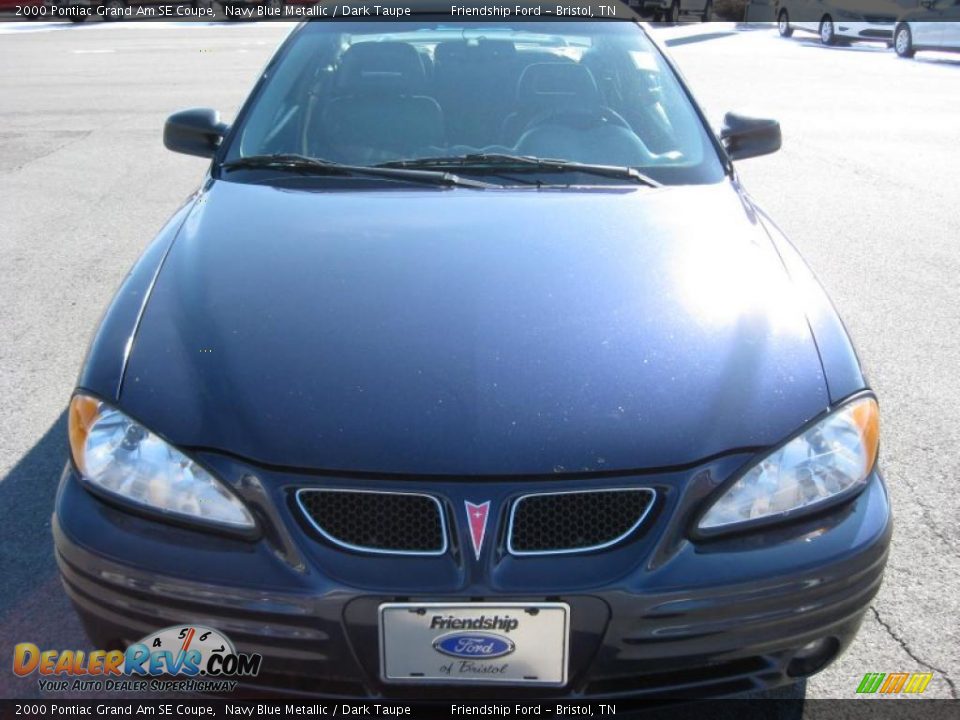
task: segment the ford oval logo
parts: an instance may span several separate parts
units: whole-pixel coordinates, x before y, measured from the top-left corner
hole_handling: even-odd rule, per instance
[[[515,644],[507,638],[489,633],[470,632],[472,633],[453,633],[442,636],[436,639],[433,644],[434,649],[446,655],[459,658],[470,658],[489,659],[501,657],[514,652]]]

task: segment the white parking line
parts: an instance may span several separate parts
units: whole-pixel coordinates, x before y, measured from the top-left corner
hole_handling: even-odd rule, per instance
[[[77,24],[68,21],[56,22],[29,21],[25,22],[16,21],[12,22],[0,22],[0,35],[30,33],[50,32],[68,30],[77,31],[97,29],[102,30],[145,30],[166,29],[170,30],[179,29],[198,30],[211,28],[234,29],[248,28],[268,23],[258,22],[230,23],[217,21],[207,22],[177,21],[148,21],[94,22]]]
[[[22,33],[41,32],[59,29],[65,23],[41,22],[35,22],[16,22],[0,23],[0,34],[15,34]]]

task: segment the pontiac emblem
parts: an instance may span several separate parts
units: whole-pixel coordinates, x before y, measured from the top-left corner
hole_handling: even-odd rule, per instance
[[[471,538],[476,560],[479,560],[485,536],[487,518],[490,507],[490,500],[480,504],[475,504],[465,500],[465,506],[468,519]]]

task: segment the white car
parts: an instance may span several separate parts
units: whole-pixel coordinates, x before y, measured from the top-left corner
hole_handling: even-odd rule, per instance
[[[892,7],[886,12],[874,2],[870,9],[863,9],[847,4],[841,5],[819,0],[780,0],[776,15],[779,34],[783,37],[790,37],[796,29],[817,34],[824,45],[834,45],[841,41],[859,40],[891,42],[897,17],[896,9]]]
[[[896,26],[894,37],[894,49],[900,57],[911,57],[920,50],[960,51],[960,0],[923,0],[921,8],[910,12],[903,16]]]

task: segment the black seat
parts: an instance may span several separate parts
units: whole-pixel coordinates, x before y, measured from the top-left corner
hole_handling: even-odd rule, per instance
[[[341,55],[335,85],[335,93],[340,91],[355,95],[358,89],[364,91],[381,90],[416,94],[422,92],[425,85],[425,72],[419,52],[412,45],[402,42],[385,41],[381,42],[365,42],[352,45]]]
[[[515,111],[504,119],[501,128],[501,142],[506,145],[513,146],[531,121],[538,116],[554,111],[600,109],[603,105],[602,98],[592,74],[587,68],[568,62],[531,63],[523,71],[516,85],[515,98]]]
[[[527,66],[517,84],[517,111],[504,120],[503,143],[513,146],[519,154],[614,165],[638,165],[648,163],[652,157],[646,147],[629,126],[626,120],[606,104],[591,72],[584,66],[571,63],[540,63]]]
[[[369,42],[353,45],[344,52],[334,79],[332,97],[323,109],[321,123],[325,144],[324,157],[349,162],[374,162],[416,155],[426,148],[443,146],[444,142],[444,123],[442,110],[434,98],[423,95],[426,85],[424,64],[419,53],[412,45],[401,42]]]
[[[443,108],[448,130],[447,135],[451,142],[461,145],[481,147],[497,142],[500,124],[512,105],[512,97],[518,71],[516,61],[517,53],[512,41],[481,38],[474,40],[441,41],[434,50],[434,73],[437,98]]]
[[[669,119],[661,103],[658,78],[653,70],[638,72],[634,61],[625,50],[607,48],[601,51],[593,49],[582,56],[581,63],[591,70],[605,99],[606,104],[614,109],[629,122],[634,131],[653,152],[660,153],[674,150],[676,145]]]

